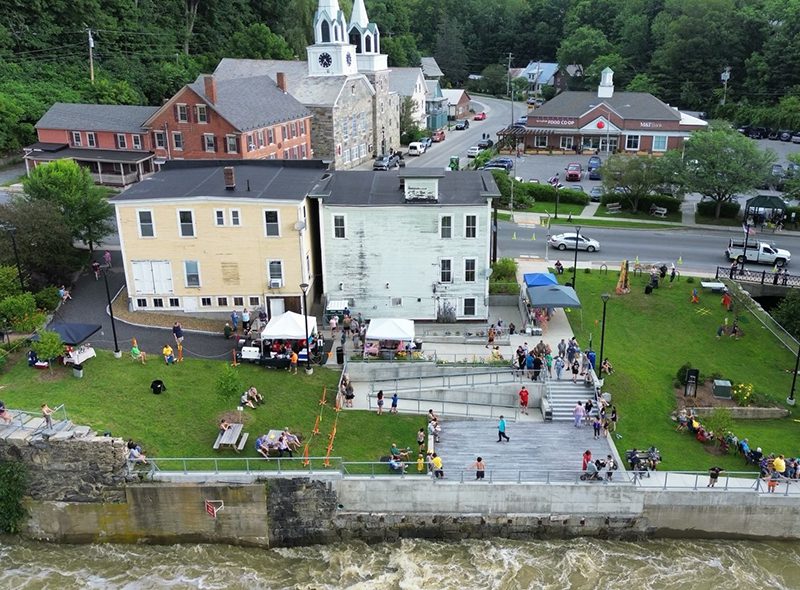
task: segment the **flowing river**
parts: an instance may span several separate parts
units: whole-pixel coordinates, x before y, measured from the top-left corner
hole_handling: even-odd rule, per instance
[[[561,541],[514,541],[502,539],[450,542],[407,540],[389,544],[368,545],[358,543],[266,550],[216,545],[135,546],[109,545],[60,545],[24,542],[6,538],[0,541],[0,589],[28,590],[117,589],[378,589],[582,589],[668,589],[672,590],[747,589],[800,589],[800,543],[776,542],[666,540],[627,542],[580,539]]]

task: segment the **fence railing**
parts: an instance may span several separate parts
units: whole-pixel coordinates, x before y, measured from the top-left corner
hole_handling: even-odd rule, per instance
[[[717,279],[726,278],[736,281],[788,287],[796,287],[800,286],[800,275],[796,275],[783,273],[775,273],[773,269],[768,269],[757,270],[726,267],[722,267],[718,266],[715,275]]]
[[[770,314],[763,310],[741,286],[727,278],[722,278],[721,281],[731,290],[737,290],[738,294],[737,301],[741,303],[748,312],[752,315],[768,330],[795,356],[800,348],[800,343],[779,324]]]
[[[425,390],[444,388],[449,389],[460,387],[471,387],[489,385],[510,384],[521,382],[524,378],[521,373],[515,371],[510,366],[492,371],[473,371],[460,373],[441,375],[398,378],[373,381],[370,386],[370,396],[382,389],[386,393],[398,393],[421,392]]]
[[[519,409],[516,404],[510,405],[502,405],[478,402],[446,400],[437,400],[425,398],[403,398],[400,402],[400,412],[405,413],[426,414],[431,408],[438,416],[462,416],[476,418],[496,418],[502,415],[510,421],[516,421],[519,417]],[[377,397],[368,394],[368,408],[372,410],[377,409]]]
[[[12,417],[12,426],[16,421],[18,427],[23,430],[30,430],[33,435],[47,430],[46,422],[34,427],[28,426],[23,422],[28,422],[28,420],[42,417],[41,411],[31,411],[7,408]],[[64,403],[54,408],[51,416],[54,423],[60,422],[68,420],[67,412]]]
[[[709,488],[711,481],[708,472],[676,471],[614,471],[609,480],[604,472],[593,478],[588,478],[587,472],[575,470],[509,469],[486,469],[482,480],[477,480],[475,468],[452,468],[445,464],[443,481],[463,484],[472,482],[485,483],[600,485],[612,485],[643,489],[770,493],[770,487],[775,495],[800,496],[800,479],[778,478],[773,486],[757,472],[722,472],[713,488]],[[220,457],[216,458],[148,458],[148,464],[128,463],[128,472],[151,478],[157,474],[210,475],[221,477],[243,475],[271,477],[320,476],[343,478],[353,477],[386,478],[407,478],[427,482],[433,475],[428,464],[424,464],[421,473],[414,458],[401,464],[404,469],[392,469],[389,463],[380,461],[367,462],[345,461],[340,457],[300,457],[288,458]]]
[[[238,473],[251,474],[280,475],[287,474],[331,472],[336,474],[342,472],[342,457],[309,457],[295,456],[290,457],[232,457],[192,458],[175,458],[147,457],[147,463],[140,463],[128,462],[128,472],[133,473],[143,473],[151,476],[158,472],[192,474],[190,473],[234,474]]]

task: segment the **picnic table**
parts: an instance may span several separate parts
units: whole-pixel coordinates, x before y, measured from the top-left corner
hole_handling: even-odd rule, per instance
[[[238,452],[243,449],[249,436],[249,433],[243,433],[243,424],[239,423],[232,423],[227,430],[219,433],[213,447],[214,450],[218,450],[221,448],[226,447],[231,448]]]
[[[710,289],[713,292],[725,292],[726,288],[725,284],[717,281],[701,281],[701,287]]]

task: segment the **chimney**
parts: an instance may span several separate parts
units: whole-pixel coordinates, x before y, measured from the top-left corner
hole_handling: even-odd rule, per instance
[[[213,75],[205,75],[204,78],[204,91],[207,99],[214,105],[217,101],[216,82]]]
[[[613,76],[613,72],[614,71],[607,67],[601,72],[601,79],[600,84],[598,87],[598,98],[612,98],[614,93]]]
[[[287,93],[286,77],[284,72],[278,72],[276,76],[276,82],[279,89],[285,93]]]
[[[230,166],[226,166],[224,169],[224,178],[226,191],[227,190],[233,191],[236,187],[235,176],[235,172],[234,167]]]

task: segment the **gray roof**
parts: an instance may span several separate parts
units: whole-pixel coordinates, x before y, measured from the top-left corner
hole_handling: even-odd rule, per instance
[[[436,78],[444,76],[443,72],[440,68],[434,57],[421,57],[421,66],[425,76],[428,77]]]
[[[327,167],[324,162],[317,160],[186,161],[172,160],[162,166],[160,171],[110,199],[116,202],[152,199],[177,199],[198,197],[270,199],[301,201],[322,177]],[[225,167],[234,167],[236,184],[235,190],[226,190],[223,172]]]
[[[37,143],[27,147],[32,150],[24,156],[26,160],[41,161],[53,161],[63,159],[71,159],[79,161],[126,163],[136,163],[145,161],[154,158],[153,153],[148,151],[124,150],[108,150],[88,148],[73,148],[63,143],[63,149],[55,150],[48,147],[56,144]]]
[[[565,91],[546,102],[543,106],[535,110],[531,115],[535,117],[577,117],[586,113],[599,104],[604,104],[617,114],[624,119],[663,120],[680,120],[680,113],[649,93],[637,92],[615,92],[611,98],[599,98],[595,92],[581,92]]]
[[[288,93],[304,105],[311,106],[334,106],[345,84],[352,79],[361,79],[372,89],[371,85],[363,74],[352,76],[323,76],[308,77],[308,63],[304,61],[276,60],[262,60],[223,58],[213,73],[217,81],[241,78],[249,78],[267,75],[275,81],[278,73],[285,73]]]
[[[157,111],[159,107],[120,105],[79,104],[58,102],[52,105],[36,124],[36,129],[57,129],[83,131],[99,131],[140,133],[147,132],[141,125]]]
[[[215,80],[217,97],[216,103],[212,103],[205,94],[204,75],[188,86],[211,104],[216,111],[240,131],[246,131],[311,116],[310,112],[293,96],[280,90],[273,79],[267,75],[233,79]]]
[[[389,87],[390,91],[395,92],[402,96],[412,96],[416,91],[416,86],[419,79],[424,79],[421,68],[404,68],[391,68],[389,75]],[[425,88],[421,89],[424,93]]]
[[[320,198],[325,205],[354,206],[396,206],[406,204],[410,206],[440,206],[481,205],[486,203],[487,198],[499,196],[500,192],[490,172],[476,171],[443,172],[438,184],[438,201],[412,202],[406,203],[398,172],[366,171],[337,171],[325,178],[313,189],[310,196]],[[407,168],[401,175],[407,178],[415,175]],[[431,177],[430,170],[419,176]]]

